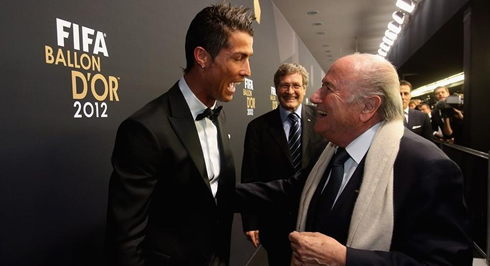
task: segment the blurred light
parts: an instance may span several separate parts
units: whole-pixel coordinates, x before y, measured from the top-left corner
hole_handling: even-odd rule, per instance
[[[436,88],[440,86],[449,86],[452,84],[464,81],[464,72],[462,72],[455,75],[446,78],[427,85],[422,86],[416,89],[412,90],[411,95],[412,97],[416,97],[433,91]]]
[[[396,33],[397,34],[399,34],[401,32],[402,28],[400,24],[396,25],[396,22],[390,22],[388,25],[388,29]]]
[[[392,46],[394,43],[394,41],[390,39],[385,36],[383,38],[383,42],[384,42],[389,45]]]
[[[378,49],[378,54],[382,56],[382,57],[386,57],[387,53],[387,52],[381,49]]]
[[[380,48],[386,51],[387,52],[389,51],[391,47],[387,44],[384,42],[383,42],[380,44]]]
[[[398,35],[390,30],[386,30],[385,32],[385,36],[394,41],[395,39],[396,41],[397,36]]]
[[[403,12],[399,11],[395,11],[392,16],[395,21],[401,25],[403,25],[403,24],[405,20],[405,14]]]
[[[412,13],[415,7],[415,4],[410,0],[397,0],[396,6],[409,13]]]

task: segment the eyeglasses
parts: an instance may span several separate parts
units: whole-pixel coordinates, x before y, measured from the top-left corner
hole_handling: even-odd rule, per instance
[[[279,84],[280,89],[284,90],[288,90],[291,86],[292,88],[297,90],[302,88],[304,86],[299,84],[293,84],[285,83],[283,84]]]

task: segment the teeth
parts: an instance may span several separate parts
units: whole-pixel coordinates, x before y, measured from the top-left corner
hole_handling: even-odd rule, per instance
[[[327,116],[328,115],[327,112],[321,110],[317,110],[317,113],[322,116]]]

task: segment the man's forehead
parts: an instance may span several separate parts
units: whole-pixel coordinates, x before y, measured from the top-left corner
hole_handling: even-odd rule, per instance
[[[401,85],[400,87],[400,91],[405,91],[410,92],[410,87],[407,85]]]

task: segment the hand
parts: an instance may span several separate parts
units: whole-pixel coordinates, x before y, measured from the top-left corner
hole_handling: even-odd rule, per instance
[[[295,232],[290,233],[289,238],[293,252],[292,265],[296,266],[311,265],[344,266],[346,261],[346,247],[344,246],[334,239],[326,235],[320,233],[304,232]]]
[[[464,117],[463,113],[459,110],[455,108],[453,108],[454,110],[454,117],[458,119],[462,120]]]
[[[260,243],[259,238],[259,230],[255,230],[251,231],[245,232],[246,235],[248,240],[253,244],[256,249],[258,247]]]

